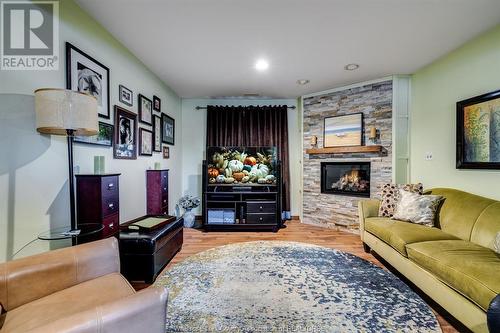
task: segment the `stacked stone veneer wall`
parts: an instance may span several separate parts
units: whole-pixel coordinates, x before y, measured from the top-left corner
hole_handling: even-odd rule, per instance
[[[303,99],[303,126],[304,130],[303,139],[304,144],[303,175],[303,222],[331,228],[341,228],[355,231],[359,228],[358,217],[358,202],[362,198],[350,196],[327,194],[322,194],[320,186],[320,163],[338,161],[371,161],[371,184],[370,189],[372,198],[379,197],[380,188],[383,183],[391,182],[392,176],[392,81],[385,81]],[[375,126],[380,132],[380,137],[376,144],[382,145],[386,151],[382,154],[344,154],[308,155],[305,150],[310,147],[311,136],[316,135],[318,139],[318,147],[323,147],[324,117],[345,115],[363,112],[364,122],[364,144],[368,145],[372,144],[368,138],[370,127]]]

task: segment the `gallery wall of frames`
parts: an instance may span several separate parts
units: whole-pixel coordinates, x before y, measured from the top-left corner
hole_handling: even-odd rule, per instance
[[[134,160],[139,156],[151,156],[155,153],[162,154],[165,159],[170,157],[168,145],[175,145],[175,119],[167,114],[166,110],[162,110],[162,100],[151,92],[135,92],[128,88],[126,81],[114,87],[110,87],[110,72],[107,66],[92,57],[71,43],[66,42],[66,75],[67,89],[73,90],[93,95],[98,100],[98,116],[103,121],[99,121],[99,134],[89,137],[76,137],[74,142],[113,147],[113,158]],[[110,88],[118,92],[120,105],[110,105]],[[137,105],[133,104],[135,93],[137,97]]]

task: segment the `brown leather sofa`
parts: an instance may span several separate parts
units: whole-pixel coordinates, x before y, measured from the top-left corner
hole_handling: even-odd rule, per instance
[[[152,287],[136,292],[128,282],[120,273],[120,261],[117,241],[114,237],[94,242],[53,251],[0,264],[0,300],[2,315],[0,321],[0,333],[28,332],[33,333],[46,333],[69,332],[73,333],[100,332],[165,332],[167,292],[164,288]]]

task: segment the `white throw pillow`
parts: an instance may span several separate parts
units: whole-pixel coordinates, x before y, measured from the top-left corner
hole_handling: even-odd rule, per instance
[[[399,193],[399,202],[398,202],[392,219],[400,220],[425,225],[431,227],[435,225],[435,217],[440,203],[443,199],[443,197],[438,195],[423,195],[416,193],[412,193],[401,189]]]

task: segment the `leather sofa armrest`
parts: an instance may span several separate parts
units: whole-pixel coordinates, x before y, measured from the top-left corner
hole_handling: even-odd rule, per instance
[[[166,288],[162,287],[150,287],[140,291],[133,295],[97,307],[93,309],[89,310],[66,317],[30,331],[29,333],[84,333],[107,332],[132,333],[141,332],[161,333],[165,333],[166,317],[166,311],[168,292]]]
[[[0,302],[3,306],[4,310],[9,311],[19,306],[75,285],[101,276],[120,271],[120,261],[117,239],[109,238],[90,243],[59,249],[7,262],[0,265]]]
[[[359,220],[360,235],[362,240],[363,240],[364,235],[364,224],[365,218],[378,216],[379,207],[380,205],[380,201],[375,199],[370,199],[368,200],[360,200],[358,204]]]
[[[490,332],[500,332],[500,294],[497,294],[497,295],[491,302],[488,309],[487,314],[487,320],[488,328]]]

